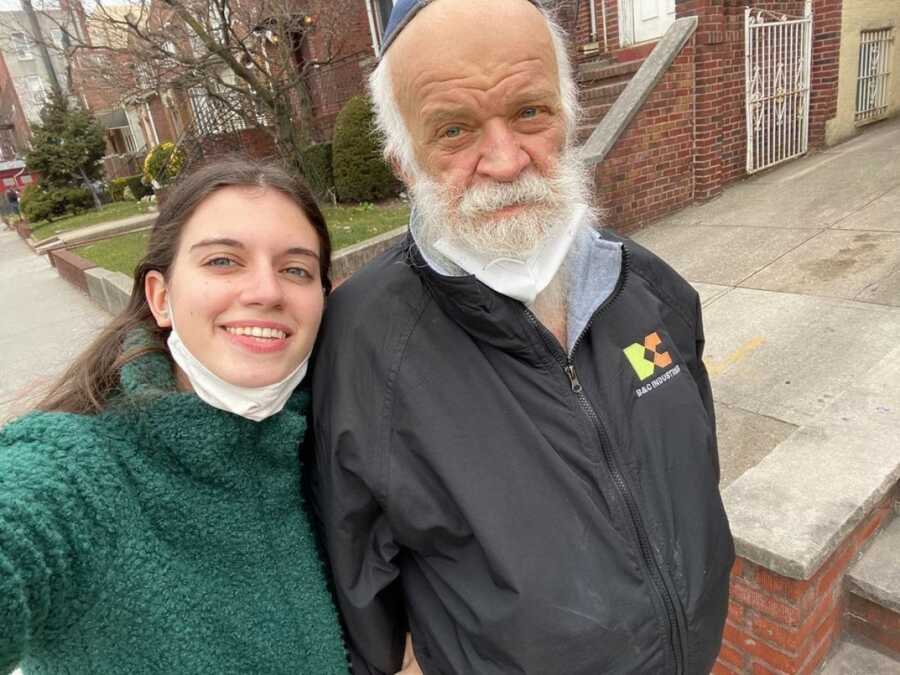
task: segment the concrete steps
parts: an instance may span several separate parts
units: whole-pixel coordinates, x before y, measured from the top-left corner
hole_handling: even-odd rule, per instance
[[[879,648],[895,656],[895,673],[900,673],[900,519],[896,516],[877,536],[867,551],[849,570],[846,579],[848,594],[846,625],[849,634],[877,644]],[[899,505],[895,502],[895,515]]]
[[[818,675],[900,675],[900,662],[875,650],[858,643],[848,640],[839,645],[820,671]]]
[[[614,103],[625,90],[628,84],[643,62],[644,58],[640,58],[623,62],[612,59],[606,59],[584,63],[579,66],[578,79],[580,86],[579,99],[582,105],[582,118],[577,132],[578,141],[582,142],[588,138],[593,130],[611,108]]]

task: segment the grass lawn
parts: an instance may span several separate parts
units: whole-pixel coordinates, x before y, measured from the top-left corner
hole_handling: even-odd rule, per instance
[[[122,219],[147,212],[147,206],[138,202],[125,201],[107,204],[98,209],[93,209],[74,216],[70,216],[50,221],[39,221],[31,225],[33,239],[39,241],[48,238],[62,232],[105,222]]]
[[[349,206],[328,207],[323,209],[331,233],[334,250],[346,247],[377,235],[407,224],[409,215],[409,207],[405,202],[393,201],[378,205],[368,204]],[[120,272],[131,276],[138,261],[143,255],[149,238],[149,230],[120,236],[92,244],[75,250],[77,254],[104,268]]]
[[[76,254],[95,263],[100,267],[132,276],[136,265],[145,252],[150,233],[150,229],[133,233],[97,242],[74,250]]]
[[[323,212],[331,234],[333,250],[337,250],[360,242],[401,226],[408,224],[409,212],[409,205],[403,201],[395,200],[378,204],[340,205],[336,207],[323,207]]]

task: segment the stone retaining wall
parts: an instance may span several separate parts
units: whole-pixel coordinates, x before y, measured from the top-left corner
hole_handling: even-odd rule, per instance
[[[755,675],[803,675],[815,672],[825,659],[842,630],[848,599],[844,586],[844,577],[855,558],[887,523],[892,514],[895,495],[889,493],[877,506],[845,539],[811,578],[804,580],[792,579],[742,558],[738,557],[732,572],[729,612],[721,652],[713,670],[714,675],[734,675],[748,673]]]
[[[50,252],[48,256],[51,263],[62,277],[86,293],[88,292],[88,286],[87,279],[85,275],[86,271],[96,267],[95,263],[87,260],[71,252],[64,249],[54,251]]]

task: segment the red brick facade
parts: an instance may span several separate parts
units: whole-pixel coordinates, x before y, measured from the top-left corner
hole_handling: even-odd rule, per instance
[[[0,159],[5,160],[11,160],[17,155],[24,153],[31,135],[29,126],[24,114],[20,101],[13,82],[10,76],[4,57],[0,53],[0,145]]]
[[[703,201],[720,194],[724,187],[746,175],[744,14],[745,0],[676,0],[677,17],[698,16],[699,23],[695,34],[597,172],[598,203],[606,211],[608,225],[624,231],[638,227],[693,201]],[[814,0],[809,147],[815,149],[825,145],[825,123],[836,114],[842,0]],[[624,60],[640,57],[641,47],[618,48],[617,1],[607,2],[607,35],[611,53],[594,58]],[[805,8],[802,0],[760,0],[752,6],[801,17]],[[588,38],[589,18],[582,1],[577,24],[567,25],[580,42]]]
[[[693,197],[693,135],[694,117],[693,94],[695,79],[693,46],[689,44],[682,51],[608,156],[596,170],[597,202],[604,212],[604,220],[622,230],[627,230],[643,220],[659,217],[690,203]]]
[[[809,675],[817,670],[838,638],[845,624],[864,623],[863,634],[900,651],[900,627],[895,616],[884,618],[887,612],[847,594],[843,583],[848,567],[865,546],[886,524],[891,516],[894,496],[888,495],[854,530],[811,578],[805,581],[788,578],[738,557],[732,572],[729,612],[719,658],[712,672],[716,675],[734,675],[748,673],[756,675]]]

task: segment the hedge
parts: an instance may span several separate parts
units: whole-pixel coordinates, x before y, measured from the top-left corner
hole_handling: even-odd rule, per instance
[[[308,146],[301,153],[301,162],[307,183],[312,191],[321,198],[326,196],[335,189],[334,178],[332,167],[332,143],[322,143]]]
[[[145,196],[153,194],[153,189],[142,182],[142,174],[114,179],[109,183],[108,190],[110,196],[113,201],[126,201],[128,198],[125,193],[126,187],[131,189],[131,194],[135,200],[139,200]]]
[[[374,133],[374,113],[368,99],[362,95],[350,99],[338,115],[336,121],[332,151],[333,157],[332,161],[335,186],[338,199],[342,201],[355,202],[377,201],[398,195],[400,187],[390,168],[384,161]]]
[[[20,201],[22,212],[30,223],[48,220],[70,214],[76,214],[89,209],[93,206],[93,198],[89,189],[81,187],[42,188],[38,185],[30,185],[25,190]]]

